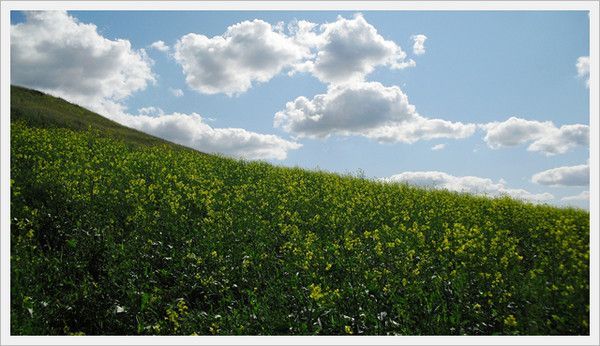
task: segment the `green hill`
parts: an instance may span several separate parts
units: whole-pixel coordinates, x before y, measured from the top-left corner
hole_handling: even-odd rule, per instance
[[[39,91],[17,86],[11,86],[11,122],[22,122],[30,127],[53,128],[67,128],[78,131],[94,129],[98,131],[101,135],[115,138],[137,145],[157,145],[166,144],[178,147],[180,146],[131,128],[126,127],[77,105],[43,93]]]
[[[41,93],[13,87],[11,109],[11,334],[89,334],[112,335],[162,334],[305,335],[309,334],[428,335],[465,334],[589,334],[589,213],[582,210],[528,204],[508,198],[487,198],[371,181],[367,179],[229,159],[190,151],[126,128],[79,107]]]

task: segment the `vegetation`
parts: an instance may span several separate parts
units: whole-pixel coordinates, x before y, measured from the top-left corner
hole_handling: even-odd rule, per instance
[[[22,122],[28,126],[48,128],[68,128],[79,131],[92,129],[97,130],[97,134],[123,140],[128,144],[137,145],[154,145],[167,144],[175,148],[183,148],[177,145],[133,129],[126,127],[79,106],[41,92],[17,86],[11,86],[11,122]]]
[[[508,198],[488,198],[371,181],[362,178],[240,161],[185,150],[157,140],[150,145],[131,145],[129,134],[121,127],[116,137],[93,129],[81,131],[46,125],[43,114],[57,114],[72,107],[43,95],[32,94],[11,128],[11,322],[12,334],[302,334],[393,334],[416,335],[455,334],[589,334],[589,213],[582,210],[528,204]],[[41,116],[36,121],[23,119],[32,108]],[[21,106],[12,103],[13,115]]]

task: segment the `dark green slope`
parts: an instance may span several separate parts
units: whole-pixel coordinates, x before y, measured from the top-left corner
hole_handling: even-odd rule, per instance
[[[122,140],[129,143],[141,145],[166,145],[182,148],[181,146],[147,134],[137,130],[126,127],[82,107],[59,98],[34,90],[12,85],[11,90],[11,122],[22,122],[31,127],[52,128],[67,128],[78,131],[91,129],[98,130],[101,135]]]

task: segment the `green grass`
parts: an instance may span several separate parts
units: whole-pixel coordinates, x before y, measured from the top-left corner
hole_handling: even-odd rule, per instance
[[[589,334],[589,213],[583,210],[527,204],[508,198],[490,198],[376,182],[361,178],[275,166],[260,162],[244,162],[181,149],[166,143],[139,141],[124,128],[100,127],[89,112],[85,125],[71,126],[77,120],[62,112],[78,107],[20,88],[21,103],[11,104],[11,112],[25,108],[11,125],[11,329],[13,334],[232,334],[303,335],[310,334],[429,335],[452,334]]]
[[[100,135],[122,140],[133,145],[162,145],[166,144],[178,148],[182,147],[164,140],[124,126],[75,104],[70,103],[62,99],[45,94],[39,91],[11,85],[11,122],[22,122],[32,127],[51,128],[67,128],[78,131],[93,129],[98,131]]]

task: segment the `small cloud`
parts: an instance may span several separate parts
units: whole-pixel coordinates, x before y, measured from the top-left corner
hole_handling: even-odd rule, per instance
[[[589,167],[588,163],[583,165],[571,166],[564,166],[540,172],[532,176],[532,182],[544,185],[557,186],[589,186]]]
[[[445,148],[445,144],[441,143],[443,144],[438,144],[433,146],[431,149],[433,151],[437,151],[441,150]]]
[[[488,146],[493,149],[497,149],[503,147],[512,147],[526,143],[530,143],[527,149],[529,151],[541,152],[548,156],[558,154],[562,154],[574,147],[579,146],[585,146],[589,145],[589,126],[581,124],[564,125],[560,127],[556,127],[552,122],[548,121],[543,122],[537,121],[532,121],[516,117],[512,117],[503,122],[493,122],[479,125],[486,133],[484,139]]]
[[[153,42],[150,46],[152,48],[162,52],[166,52],[169,51],[170,47],[165,44],[162,40],[158,40],[160,41]]]
[[[184,93],[182,89],[169,88],[169,90],[173,96],[177,97],[181,97],[185,94]]]
[[[425,53],[426,51],[424,44],[428,37],[422,34],[421,34],[411,36],[411,37],[414,42],[413,47],[413,53],[416,55],[421,55]]]
[[[310,54],[310,50],[306,47],[299,44],[275,27],[262,20],[256,19],[252,21],[245,21],[229,26],[223,34],[210,38],[201,34],[191,33],[182,36],[174,46],[174,58],[181,67],[186,78],[186,82],[191,89],[203,94],[214,94],[223,93],[231,96],[240,94],[245,92],[257,83],[264,83]]]
[[[283,32],[285,28],[285,23],[282,21],[280,21],[273,25],[273,30],[276,32],[283,33]]]
[[[315,45],[316,49],[315,58],[298,65],[297,70],[310,72],[324,83],[335,84],[362,81],[378,66],[386,66],[392,69],[402,69],[415,66],[415,62],[411,60],[406,61],[406,53],[393,41],[385,39],[372,24],[368,23],[361,13],[357,13],[350,20],[339,16],[335,22],[323,24],[319,27],[319,33],[313,36],[304,31],[303,35],[311,38],[306,41]],[[311,28],[309,24],[305,24],[305,28]]]
[[[183,113],[177,113],[165,114],[160,108],[151,106],[138,109],[138,115],[123,113],[111,115],[111,119],[121,124],[178,144],[184,145],[208,153],[217,153],[252,160],[263,160],[267,159],[282,160],[286,158],[289,151],[301,148],[302,144],[284,139],[275,135],[252,132],[242,128],[219,128],[208,125],[203,117],[196,113],[187,114]]]
[[[138,112],[140,115],[153,116],[160,116],[164,115],[164,111],[160,108],[158,107],[149,106],[149,107],[138,108]]]
[[[589,191],[582,191],[581,193],[576,195],[564,197],[560,200],[565,201],[584,201],[589,200],[589,196],[590,197]]]
[[[535,194],[523,189],[507,188],[504,178],[495,183],[492,179],[473,176],[454,176],[443,172],[433,171],[418,171],[416,172],[405,172],[381,179],[383,182],[401,182],[419,186],[435,188],[436,189],[445,189],[451,191],[463,192],[478,195],[484,195],[493,197],[507,195],[514,198],[524,200],[535,202],[541,202],[554,199],[553,195],[549,193],[545,193]]]
[[[590,66],[589,56],[582,56],[577,59],[576,67],[577,69],[578,77],[582,78],[586,78],[586,85],[589,89],[589,79],[590,69],[589,64]]]
[[[287,103],[285,109],[276,113],[274,119],[274,125],[281,128],[285,131],[301,137],[316,138],[326,138],[331,135],[348,136],[357,135],[366,137],[382,143],[395,143],[399,142],[412,143],[422,140],[429,140],[440,138],[462,139],[471,136],[476,129],[476,125],[437,119],[427,118],[418,114],[414,105],[410,104],[407,95],[397,86],[387,87],[377,82],[358,82],[330,87],[325,94],[318,94],[311,99],[301,96]]]

